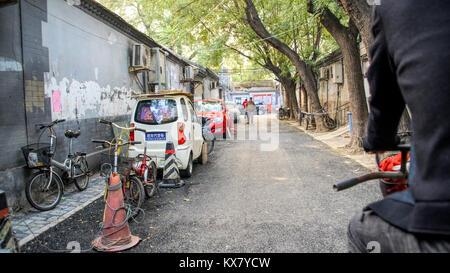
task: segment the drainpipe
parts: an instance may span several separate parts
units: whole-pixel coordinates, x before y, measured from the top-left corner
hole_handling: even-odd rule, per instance
[[[25,91],[26,84],[25,73],[24,52],[24,45],[23,39],[24,41],[23,24],[23,10],[22,1],[18,1],[19,14],[20,30],[20,39],[21,55],[22,77],[22,83],[23,99],[24,113],[25,125],[26,143],[28,144],[30,143],[29,138],[29,131],[28,127],[29,123],[27,112],[26,102],[26,89]]]

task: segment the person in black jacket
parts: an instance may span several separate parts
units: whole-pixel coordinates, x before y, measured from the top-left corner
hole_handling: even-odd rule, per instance
[[[380,252],[450,252],[450,1],[432,0],[382,0],[380,5],[374,6],[372,28],[373,42],[370,48],[371,64],[367,74],[371,95],[369,101],[370,109],[367,136],[363,141],[364,150],[372,152],[380,152],[396,146],[396,133],[399,121],[406,104],[410,110],[412,130],[411,151],[411,166],[408,189],[388,196],[382,200],[369,205],[351,220],[348,230],[350,252],[368,252],[375,245]]]

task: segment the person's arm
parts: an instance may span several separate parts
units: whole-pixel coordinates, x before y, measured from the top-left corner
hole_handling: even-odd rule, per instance
[[[395,147],[398,141],[396,135],[398,124],[405,107],[405,104],[400,89],[397,82],[396,71],[393,61],[387,47],[387,43],[383,27],[383,20],[378,11],[378,7],[374,7],[372,29],[373,41],[370,47],[371,64],[369,68],[367,76],[370,88],[370,95],[369,104],[370,112],[368,124],[367,136],[363,141],[363,146],[366,151],[381,151]]]

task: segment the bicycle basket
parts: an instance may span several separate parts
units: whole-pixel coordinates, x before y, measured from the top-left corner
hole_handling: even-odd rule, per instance
[[[123,156],[119,156],[118,161],[118,173],[124,175],[126,175],[133,171],[132,170],[133,165],[136,161],[136,159],[134,158],[127,157]]]
[[[382,155],[376,153],[376,160],[377,166],[379,171],[398,171],[400,168],[401,153],[395,153],[389,152]],[[382,193],[384,197],[388,195],[393,193],[402,191],[408,188],[408,179],[379,179],[379,185]],[[409,161],[409,155],[408,158]]]
[[[28,168],[37,168],[46,167],[50,166],[51,159],[50,152],[50,144],[46,143],[36,143],[28,145],[27,145],[21,148],[22,151]]]

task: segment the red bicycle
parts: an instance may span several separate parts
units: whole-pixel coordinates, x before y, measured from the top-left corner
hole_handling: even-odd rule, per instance
[[[159,183],[157,183],[157,167],[155,162],[151,156],[147,155],[147,146],[148,144],[147,137],[145,137],[144,148],[144,153],[137,155],[136,160],[132,168],[135,172],[135,175],[139,176],[143,183],[145,195],[149,198],[153,196],[159,189]],[[140,131],[147,135],[147,131],[143,129],[135,127],[135,131]]]

